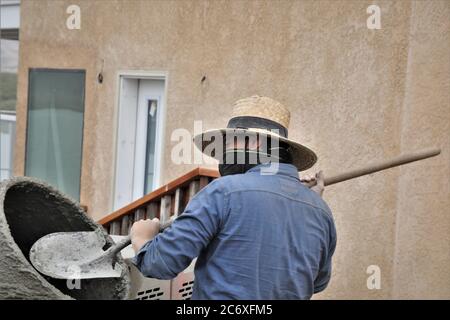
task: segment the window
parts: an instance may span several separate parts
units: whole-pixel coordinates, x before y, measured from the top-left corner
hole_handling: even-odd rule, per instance
[[[29,78],[27,135],[25,173],[28,176],[36,177],[46,181],[58,189],[79,201],[80,191],[83,128],[84,104],[85,70],[30,69]]]
[[[14,154],[15,132],[15,128],[16,118],[15,113],[11,112],[0,112],[0,181],[2,180],[11,178],[13,175],[13,158]]]
[[[155,175],[155,155],[156,139],[157,117],[157,112],[158,100],[147,100],[147,130],[146,153],[144,187],[144,193],[146,194],[150,192],[154,189],[155,185],[154,181]]]

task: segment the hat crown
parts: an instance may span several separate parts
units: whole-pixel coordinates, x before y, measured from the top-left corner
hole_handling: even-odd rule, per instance
[[[235,102],[233,108],[232,117],[238,117],[245,116],[258,117],[271,120],[278,123],[287,129],[289,127],[290,117],[290,112],[285,106],[278,102],[268,97],[255,95],[250,97],[241,99]]]

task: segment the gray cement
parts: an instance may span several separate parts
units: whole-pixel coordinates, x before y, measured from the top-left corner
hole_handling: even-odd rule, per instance
[[[29,251],[34,242],[46,234],[57,232],[82,231],[92,231],[101,228],[108,247],[113,243],[112,239],[104,232],[101,226],[97,224],[84,213],[77,203],[42,181],[25,177],[20,177],[0,182],[0,299],[127,299],[129,292],[130,275],[124,261],[120,258],[118,262],[123,265],[125,271],[120,278],[96,279],[89,279],[81,280],[80,289],[69,289],[66,280],[54,279],[41,274],[32,266],[29,260]]]

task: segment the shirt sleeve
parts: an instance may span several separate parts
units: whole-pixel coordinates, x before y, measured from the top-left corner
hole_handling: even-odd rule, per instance
[[[144,276],[160,279],[171,279],[175,277],[189,266],[193,259],[199,255],[202,250],[206,247],[219,231],[223,222],[223,218],[224,206],[226,202],[226,195],[217,178],[195,195],[188,204],[184,212],[174,221],[170,227],[143,246],[132,261]]]
[[[329,241],[324,255],[319,272],[314,282],[314,293],[318,293],[322,291],[327,287],[331,277],[332,269],[332,257],[334,253],[336,246],[336,234],[334,222],[331,217],[329,237]]]

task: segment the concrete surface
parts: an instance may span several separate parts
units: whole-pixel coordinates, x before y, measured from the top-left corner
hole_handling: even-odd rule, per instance
[[[66,9],[73,1],[37,1],[23,0],[21,6],[20,52],[17,117],[16,175],[24,173],[28,68],[86,68],[86,105],[81,185],[81,203],[88,205],[90,214],[96,219],[111,212],[114,175],[115,119],[118,70],[167,71],[167,111],[165,134],[165,152],[162,171],[163,183],[175,178],[197,165],[172,165],[170,158],[170,132],[181,127],[193,131],[193,120],[204,120],[203,129],[226,126],[234,100],[255,94],[266,95],[280,101],[292,110],[290,137],[307,145],[317,152],[319,161],[312,171],[322,169],[331,174],[410,151],[436,145],[442,148],[442,156],[334,186],[325,190],[325,198],[334,212],[338,234],[333,276],[328,289],[316,298],[439,298],[450,299],[450,182],[450,87],[450,1],[143,1],[78,1],[82,19],[80,30],[68,30],[65,26],[67,16]],[[381,7],[381,30],[368,30],[366,7],[375,3]],[[381,290],[369,290],[366,284],[369,265],[379,266],[381,271]],[[96,78],[103,65],[104,82],[98,85]]]

